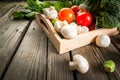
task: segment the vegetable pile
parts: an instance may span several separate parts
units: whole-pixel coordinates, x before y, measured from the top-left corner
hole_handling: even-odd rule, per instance
[[[96,28],[100,28],[104,27],[109,28],[118,27],[119,30],[120,28],[120,15],[119,17],[120,13],[120,0],[70,0],[72,1],[66,0],[60,0],[55,2],[49,1],[40,2],[39,0],[33,1],[35,0],[27,0],[28,5],[27,7],[23,7],[28,10],[27,12],[23,11],[19,12],[14,12],[13,15],[14,19],[34,19],[35,12],[41,13],[43,12],[43,8],[50,7],[50,6],[54,6],[57,11],[58,11],[64,7],[70,7],[74,5],[76,5],[85,4],[87,9],[89,10],[93,17],[95,22],[96,22],[95,24]],[[75,12],[78,11],[76,7],[74,10]],[[82,7],[86,7],[84,6],[82,5]],[[83,10],[85,9],[81,10],[81,11],[85,11]],[[76,13],[75,14],[76,16]]]

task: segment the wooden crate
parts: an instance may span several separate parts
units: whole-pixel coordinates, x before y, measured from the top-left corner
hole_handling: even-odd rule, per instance
[[[45,33],[56,49],[59,53],[60,54],[67,52],[80,47],[87,45],[91,43],[95,42],[95,38],[99,35],[104,34],[106,34],[110,36],[118,34],[120,32],[116,29],[118,28],[113,28],[109,29],[103,28],[91,31],[86,33],[80,34],[76,37],[72,39],[69,39],[61,38],[61,36],[59,36],[59,35],[55,30],[50,20],[49,19],[45,19],[47,18],[42,14],[37,14],[35,15],[36,19],[36,20],[38,24],[42,29]]]

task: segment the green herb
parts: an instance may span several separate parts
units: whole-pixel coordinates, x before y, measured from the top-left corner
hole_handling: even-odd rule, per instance
[[[13,14],[13,18],[16,19],[34,19],[35,18],[34,15],[35,17],[35,12],[40,13],[44,12],[43,11],[43,8],[50,7],[50,6],[54,6],[57,11],[58,11],[62,8],[64,7],[68,7],[72,6],[72,5],[71,1],[67,0],[62,0],[53,2],[51,1],[46,1],[42,2],[38,0],[34,1],[35,0],[27,0],[27,2],[28,6],[26,7],[22,5],[21,8],[25,10],[25,11],[14,12]],[[30,10],[30,12],[26,12],[26,10]]]
[[[15,12],[11,15],[13,15],[13,19],[16,20],[24,19],[29,20],[31,20],[35,18],[35,12],[28,12],[30,13],[26,12],[28,13],[24,12],[20,11],[22,12]]]

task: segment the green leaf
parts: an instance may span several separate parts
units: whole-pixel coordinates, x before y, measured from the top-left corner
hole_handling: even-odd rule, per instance
[[[11,15],[13,15],[13,19],[17,20],[25,18],[24,17],[25,13],[23,12],[15,12]]]
[[[35,12],[31,12],[26,14],[25,13],[25,17],[30,19],[34,19],[35,17]]]
[[[53,5],[58,12],[62,7],[63,9],[63,5],[64,6],[62,2],[58,1],[53,4]]]
[[[39,12],[42,10],[42,5],[37,4],[36,1],[31,0],[27,0],[28,6],[29,6],[31,10]]]
[[[44,1],[43,4],[43,8],[49,7],[53,5],[53,3],[49,1]]]

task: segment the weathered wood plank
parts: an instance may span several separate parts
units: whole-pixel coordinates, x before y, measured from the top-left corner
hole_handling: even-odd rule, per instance
[[[111,74],[112,73],[107,73],[109,80],[119,80],[120,78],[120,62],[119,64],[120,60],[119,57],[120,59],[120,50],[118,50],[111,42],[111,45],[109,47],[105,48],[101,48],[93,47],[94,49],[98,51],[100,57],[101,55],[104,60],[102,61],[109,60],[113,60],[116,64],[116,71],[115,72]],[[117,44],[120,45],[120,43]],[[113,41],[112,40],[112,42],[113,42]]]
[[[6,2],[0,1],[0,9],[4,6],[10,3],[8,2]]]
[[[0,23],[3,23],[7,21],[7,20],[11,20],[13,17],[12,18],[12,14],[15,10],[16,11],[22,10],[21,9],[19,5],[26,5],[28,3],[24,2],[9,2],[9,4],[5,6],[1,9],[0,10],[0,16],[1,14],[0,19]]]
[[[120,49],[120,34],[117,35],[112,37],[111,36],[112,42],[116,47],[119,51]]]
[[[1,80],[2,77],[5,72],[5,71],[9,65],[7,65],[11,62],[10,61],[14,55],[17,48],[23,36],[25,31],[26,31],[28,23],[28,21],[10,21],[8,22],[7,22],[0,26],[0,80]]]
[[[48,43],[48,61],[47,76],[47,80],[73,80],[74,79],[72,71],[70,71],[68,64],[68,63],[70,60],[70,58],[69,53],[61,54],[61,55],[57,53],[56,49],[54,48],[50,41]]]
[[[119,80],[120,78],[120,62],[119,64],[120,60],[119,61],[120,56],[119,49],[115,49],[117,48],[111,43],[111,45],[109,47],[105,48],[100,48],[98,47],[94,44],[89,45],[75,50],[71,53],[73,53],[73,55],[78,54],[76,53],[83,55],[87,60],[88,58],[88,60],[90,64],[90,69],[87,73],[83,75],[79,73],[75,73],[77,74],[77,79],[80,80],[78,79],[91,80],[97,80],[95,79],[100,80]],[[111,60],[115,61],[116,65],[117,65],[116,67],[116,71],[113,73],[106,73],[103,68],[103,64],[105,60],[106,61],[107,60]],[[117,42],[117,46],[118,45],[120,44],[119,42],[118,44],[119,40],[117,35],[117,40],[118,41],[114,41],[116,43]]]
[[[10,3],[6,4],[0,8],[0,17],[1,17],[12,8],[16,6],[17,3],[15,2],[8,2]]]
[[[30,26],[20,46],[17,51],[15,56],[3,80],[45,80],[46,78],[46,68],[47,64],[46,59],[47,51],[46,53],[47,49],[47,37],[45,35],[38,26],[35,21],[33,21]]]
[[[100,80],[109,80],[106,74],[103,69],[102,64],[103,61],[102,60],[98,53],[99,52],[94,51],[89,44],[88,46],[82,47],[73,51],[72,50],[72,55],[79,54],[83,56],[88,60],[90,67],[89,66],[89,71],[87,73],[83,74],[77,72],[75,73],[77,77],[77,80],[97,80],[95,79]]]

